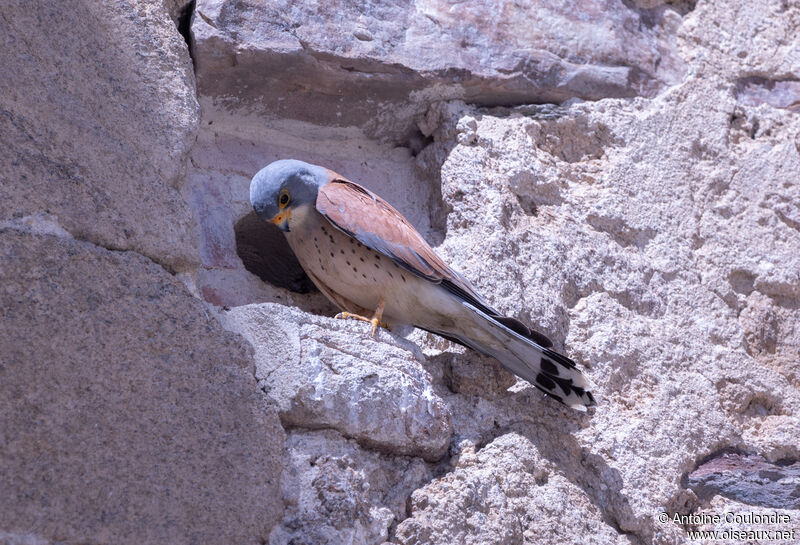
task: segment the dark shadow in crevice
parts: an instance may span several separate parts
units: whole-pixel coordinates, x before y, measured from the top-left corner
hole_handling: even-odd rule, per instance
[[[698,0],[667,0],[665,4],[673,8],[680,14],[684,17],[686,15],[695,9]]]
[[[196,0],[191,0],[181,11],[176,22],[178,31],[184,39],[187,45],[189,54],[192,61],[193,67],[195,64],[193,46],[193,42],[191,32],[191,26],[196,4]]]
[[[664,11],[668,9],[677,13],[682,17],[684,17],[695,9],[698,0],[665,0],[655,6],[652,1],[630,0],[622,0],[622,3],[629,9],[639,14],[640,19],[642,24],[649,29],[661,24],[664,15]]]
[[[435,248],[444,242],[447,232],[447,219],[451,208],[445,203],[442,192],[441,166],[434,161],[429,161],[428,151],[437,144],[432,144],[420,152],[426,155],[425,160],[416,162],[415,169],[417,176],[423,179],[428,186],[430,191],[427,204],[428,217],[430,228],[426,231],[421,228],[421,233],[428,243]]]
[[[269,284],[303,294],[317,291],[315,286],[306,274],[289,246],[283,234],[277,227],[262,220],[253,211],[235,223],[234,227],[237,252],[247,270]]]
[[[431,201],[429,211],[430,230],[427,239],[434,247],[441,245],[445,240],[447,233],[447,220],[450,208],[444,201],[441,188],[441,180],[437,172],[435,180],[431,181]]]
[[[451,142],[445,143],[435,141],[432,136],[425,137],[420,131],[416,143],[409,140],[408,144],[414,159],[414,168],[416,176],[425,181],[430,189],[429,199],[427,207],[428,211],[430,226],[428,233],[423,233],[424,237],[434,248],[444,243],[447,233],[448,216],[451,211],[450,206],[445,202],[442,189],[441,167],[443,163],[456,143]]]
[[[411,134],[403,146],[408,148],[412,157],[416,157],[419,153],[429,145],[433,143],[434,140],[432,136],[425,136],[420,130],[416,130],[413,134]]]

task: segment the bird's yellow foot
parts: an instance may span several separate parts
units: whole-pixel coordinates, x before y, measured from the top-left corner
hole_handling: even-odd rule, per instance
[[[337,314],[334,318],[339,319],[350,319],[350,318],[371,323],[372,326],[371,331],[371,336],[374,337],[379,326],[389,330],[389,325],[381,320],[384,308],[385,308],[385,303],[381,301],[371,319],[360,315],[344,311]]]

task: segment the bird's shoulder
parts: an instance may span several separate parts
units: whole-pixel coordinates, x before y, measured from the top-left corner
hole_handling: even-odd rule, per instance
[[[399,265],[413,273],[434,281],[453,278],[454,273],[450,268],[434,251],[422,236],[406,218],[389,203],[376,194],[360,185],[340,177],[332,180],[320,188],[316,202],[316,209],[336,227],[368,247],[391,258]]]

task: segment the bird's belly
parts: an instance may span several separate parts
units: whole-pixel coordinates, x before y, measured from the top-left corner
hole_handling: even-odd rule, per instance
[[[312,278],[325,285],[319,286],[323,293],[328,290],[370,312],[375,310],[382,299],[385,303],[384,317],[390,322],[426,326],[426,318],[434,308],[438,314],[455,301],[439,286],[404,269],[387,256],[376,252],[334,227],[322,216],[315,212],[309,212],[300,225],[292,226],[290,232],[286,234],[287,240],[301,265]],[[331,298],[333,302],[341,307],[341,303]]]

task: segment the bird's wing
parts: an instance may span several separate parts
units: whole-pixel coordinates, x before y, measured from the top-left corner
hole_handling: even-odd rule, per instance
[[[380,197],[363,187],[331,172],[331,181],[320,187],[316,202],[316,209],[338,229],[375,251],[390,258],[401,267],[418,276],[436,283],[517,333],[532,340],[545,348],[553,345],[546,336],[531,329],[513,318],[505,317],[488,305],[465,278],[448,266],[435,252],[411,224],[393,207]]]
[[[323,215],[337,228],[373,250],[390,258],[401,267],[418,276],[435,283],[448,283],[482,307],[490,308],[474,290],[467,280],[451,268],[440,258],[406,218],[387,202],[362,186],[341,178],[337,178],[321,187],[316,200],[316,208]]]

